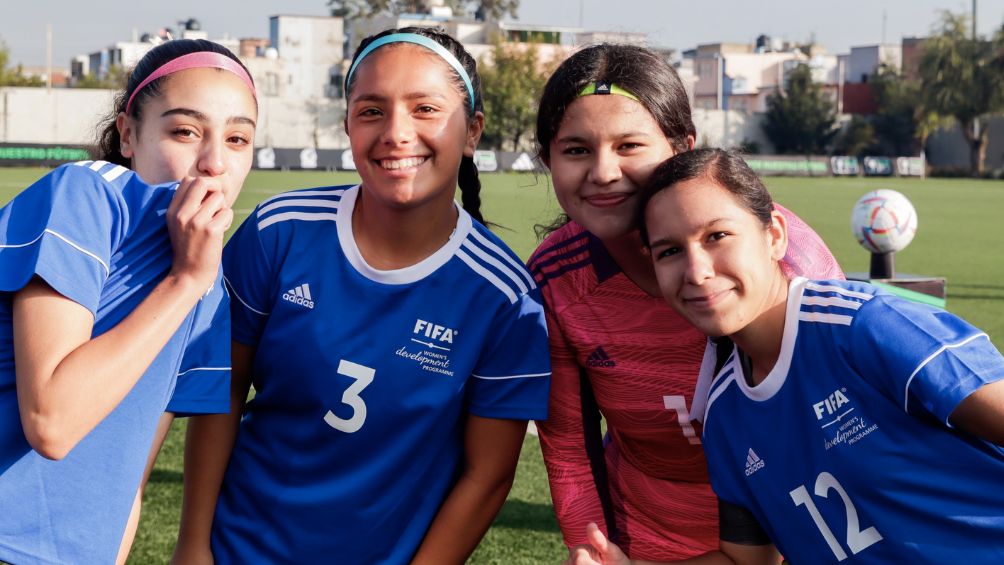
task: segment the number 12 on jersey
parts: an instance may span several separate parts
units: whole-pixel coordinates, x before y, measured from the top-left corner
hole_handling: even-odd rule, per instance
[[[846,544],[853,554],[857,554],[867,548],[883,539],[882,535],[872,526],[861,531],[857,510],[845,490],[832,474],[824,471],[818,475],[814,487],[815,495],[822,498],[827,498],[830,490],[836,491],[844,503],[847,520]],[[845,560],[848,556],[823,518],[804,485],[801,485],[789,493],[796,506],[805,506],[816,526],[839,562]]]

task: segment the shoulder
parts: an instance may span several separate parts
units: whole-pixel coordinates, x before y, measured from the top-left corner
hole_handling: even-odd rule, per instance
[[[133,179],[138,178],[134,171],[122,166],[100,160],[84,161],[65,164],[53,170],[48,176],[56,183],[79,181],[85,181],[111,188],[122,188],[129,184]]]
[[[33,184],[28,190],[52,195],[60,200],[77,201],[105,197],[112,200],[121,199],[125,188],[137,182],[145,185],[134,172],[125,167],[98,160],[100,161],[84,161],[62,165],[54,169]]]
[[[456,253],[457,258],[467,265],[484,283],[490,285],[507,298],[509,303],[516,304],[523,296],[537,291],[537,285],[519,258],[500,238],[478,222],[472,220],[470,228]]]
[[[842,280],[801,280],[792,285],[792,291],[801,291],[801,298],[798,313],[798,321],[803,322],[851,326],[863,307],[885,293],[876,287],[863,282]]]
[[[578,224],[571,222],[553,232],[542,242],[531,256],[528,265],[531,274],[550,302],[557,300],[577,301],[580,296],[589,292],[598,282],[593,266],[592,250],[593,236]]]
[[[355,187],[352,185],[319,187],[287,191],[274,196],[260,203],[248,218],[248,222],[253,222],[259,232],[271,227],[282,224],[291,224],[307,221],[313,222],[336,221],[338,208],[344,195]]]

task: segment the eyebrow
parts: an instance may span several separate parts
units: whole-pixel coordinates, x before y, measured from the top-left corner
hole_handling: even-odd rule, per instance
[[[666,245],[675,244],[671,238],[666,237],[648,243],[650,248],[654,248],[661,245]],[[712,227],[719,222],[728,221],[728,218],[721,217],[719,218],[715,218],[703,224],[699,229],[705,230]]]
[[[554,143],[584,143],[588,140],[581,135],[571,134],[573,135],[563,136],[556,139]],[[653,137],[649,134],[644,132],[628,132],[619,134],[614,138],[617,140],[634,137]]]
[[[161,114],[161,117],[166,117],[172,115],[182,115],[190,117],[203,122],[209,121],[209,117],[205,114],[196,110],[185,108],[174,108],[168,110]],[[256,127],[255,121],[245,116],[232,116],[226,120],[226,124],[244,124]]]
[[[445,100],[447,97],[441,93],[431,92],[413,92],[405,95],[405,99],[410,100],[426,98],[433,98]],[[352,101],[353,103],[362,101],[379,102],[386,102],[389,97],[373,93],[365,93],[354,97]]]

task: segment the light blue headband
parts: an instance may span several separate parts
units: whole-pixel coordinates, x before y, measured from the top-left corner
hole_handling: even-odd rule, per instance
[[[457,58],[439,43],[425,36],[412,33],[396,33],[381,37],[371,42],[359,55],[351,66],[346,79],[346,87],[350,83],[354,72],[363,59],[379,47],[389,44],[403,42],[422,46],[434,52],[449,64],[458,74],[466,86],[472,111],[475,107],[474,90],[470,79],[466,71]]]

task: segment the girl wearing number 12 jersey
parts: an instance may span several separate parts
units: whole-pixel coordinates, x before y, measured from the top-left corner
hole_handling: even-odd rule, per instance
[[[538,112],[537,139],[541,155],[550,170],[557,199],[571,221],[550,234],[530,259],[529,266],[543,293],[549,326],[553,372],[549,419],[538,425],[555,511],[568,546],[586,542],[586,525],[594,521],[634,558],[667,560],[691,557],[718,548],[719,518],[697,430],[690,425],[690,409],[707,338],[674,312],[660,298],[652,266],[634,224],[639,190],[653,169],[667,157],[693,148],[696,134],[686,93],[676,73],[657,54],[642,48],[619,45],[599,45],[578,51],[558,68],[545,87]],[[781,207],[796,234],[784,268],[818,277],[842,277],[834,259],[814,231]],[[600,414],[608,424],[608,441],[600,436]]]

